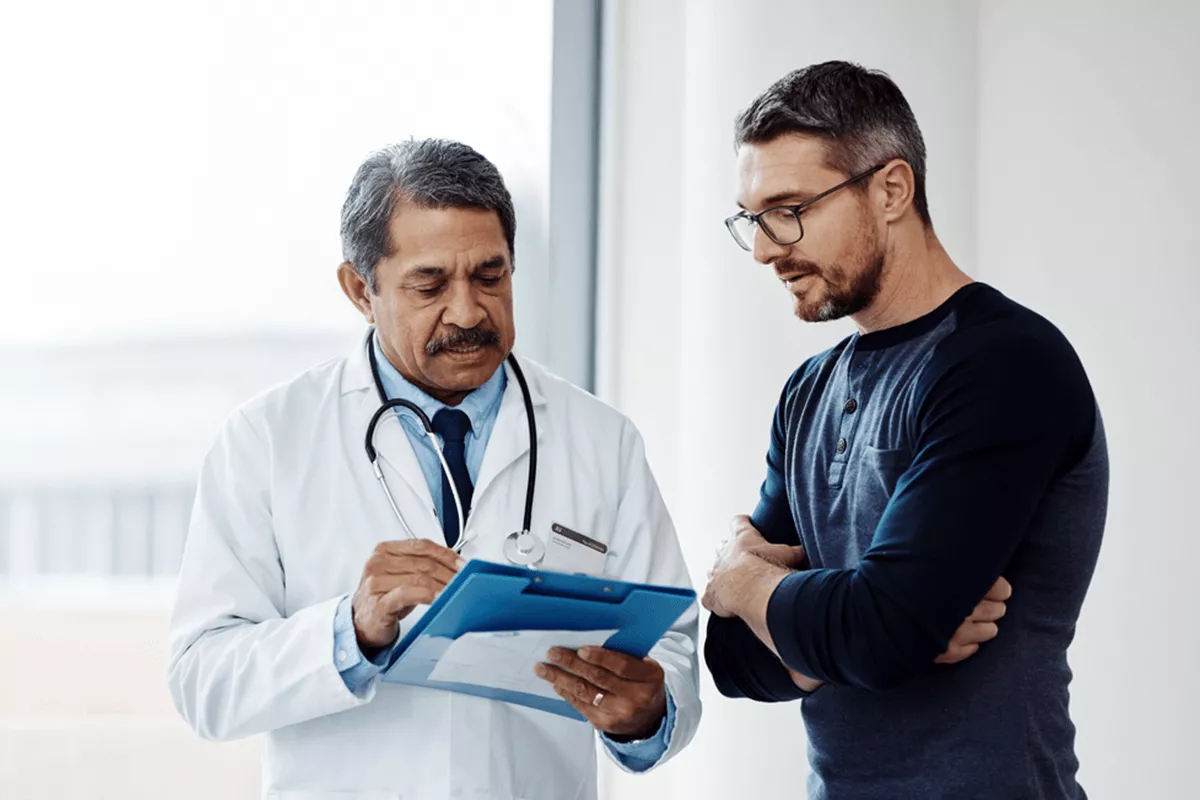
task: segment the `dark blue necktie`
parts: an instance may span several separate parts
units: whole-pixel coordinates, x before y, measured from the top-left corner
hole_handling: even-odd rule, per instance
[[[465,437],[471,430],[471,421],[465,412],[444,407],[436,413],[432,421],[434,430],[443,439],[443,453],[461,501],[464,519],[468,517],[473,495],[473,486],[465,459]],[[448,476],[442,472],[442,523],[446,545],[453,548],[459,538],[459,521]]]

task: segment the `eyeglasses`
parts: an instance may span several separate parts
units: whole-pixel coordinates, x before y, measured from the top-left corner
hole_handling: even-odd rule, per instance
[[[724,223],[737,244],[745,251],[753,251],[754,231],[757,226],[777,245],[786,246],[799,242],[804,236],[801,214],[818,201],[881,170],[886,164],[880,164],[841,183],[799,204],[775,206],[754,214],[744,210],[726,219]]]

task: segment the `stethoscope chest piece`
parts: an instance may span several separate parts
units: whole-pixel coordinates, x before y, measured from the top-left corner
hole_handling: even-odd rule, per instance
[[[511,563],[518,566],[535,566],[543,560],[546,550],[544,542],[539,538],[528,531],[522,531],[513,533],[506,537],[503,546],[505,558]]]

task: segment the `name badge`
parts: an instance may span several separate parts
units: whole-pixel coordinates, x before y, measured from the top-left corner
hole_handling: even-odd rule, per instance
[[[587,574],[596,576],[603,575],[608,551],[608,546],[558,523],[553,523],[547,545],[543,568],[548,570],[569,573]]]

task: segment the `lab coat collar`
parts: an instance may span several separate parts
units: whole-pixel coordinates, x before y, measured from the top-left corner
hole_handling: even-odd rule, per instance
[[[414,403],[433,421],[437,413],[448,406],[428,394],[406,379],[386,358],[376,338],[373,343],[382,381],[388,397],[394,399],[404,399]],[[498,411],[507,375],[503,368],[498,368],[490,379],[481,386],[467,394],[455,409],[467,414],[471,427],[471,436],[478,438],[484,419]],[[408,409],[398,407],[398,412],[415,435],[424,435],[424,429],[417,416]]]
[[[479,508],[488,487],[499,475],[529,451],[528,425],[519,383],[510,365],[505,361],[507,381],[496,422],[485,451],[474,493],[473,509]],[[391,469],[388,479],[397,474],[430,514],[406,514],[406,520],[416,536],[439,541],[443,536],[429,487],[414,451],[397,417],[391,414],[391,419],[381,419],[376,429],[375,446],[380,457]],[[341,380],[342,396],[356,392],[360,395],[356,404],[356,429],[364,434],[370,419],[380,405],[367,353],[368,331],[348,358]],[[542,408],[547,402],[540,388],[544,370],[525,359],[518,358],[528,384],[537,422],[539,445],[544,439],[548,416]],[[393,492],[403,490],[393,482]],[[396,497],[402,508],[409,506]]]

